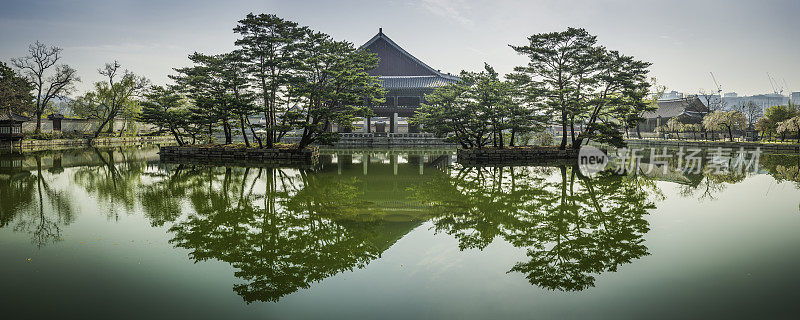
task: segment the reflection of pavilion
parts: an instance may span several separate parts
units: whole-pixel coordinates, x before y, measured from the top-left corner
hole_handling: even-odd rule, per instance
[[[449,164],[453,162],[453,153],[449,150],[433,150],[400,152],[389,150],[382,152],[377,152],[366,150],[334,150],[331,154],[321,155],[321,169],[315,174],[324,175],[336,175],[338,179],[346,179],[351,177],[357,179],[357,187],[364,196],[364,201],[372,204],[370,208],[379,210],[386,214],[388,219],[403,220],[420,218],[427,207],[412,198],[412,187],[431,180],[443,174]]]

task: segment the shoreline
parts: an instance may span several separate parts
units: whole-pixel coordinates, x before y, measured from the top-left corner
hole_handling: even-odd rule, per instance
[[[137,146],[142,146],[175,143],[173,136],[138,136],[136,137],[116,137],[84,138],[41,140],[24,139],[20,142],[15,142],[12,149],[11,141],[0,141],[0,152],[19,152],[42,151],[52,151],[74,149],[89,147]]]
[[[300,150],[289,148],[284,148],[262,149],[250,147],[223,145],[190,145],[186,146],[161,146],[159,150],[160,159],[166,162],[196,162],[204,164],[225,163],[235,163],[252,164],[257,163],[263,165],[313,165],[318,161],[319,155],[319,147],[315,146],[310,146]]]
[[[800,153],[800,144],[793,144],[789,143],[785,144],[775,143],[751,142],[710,141],[675,140],[659,140],[637,139],[626,139],[625,142],[629,145],[641,146],[686,147],[703,147],[740,148],[761,148],[762,151],[783,152]]]

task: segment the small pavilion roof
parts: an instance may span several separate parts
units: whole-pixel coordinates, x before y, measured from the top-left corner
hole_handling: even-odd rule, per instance
[[[682,115],[686,115],[694,117],[702,117],[702,115],[709,112],[709,109],[695,96],[691,96],[686,98],[667,100],[660,100],[657,102],[658,106],[657,110],[644,112],[641,116],[646,119],[666,118],[670,118]]]
[[[12,112],[7,108],[3,109],[0,109],[0,122],[4,122],[6,123],[10,122],[15,123],[20,123],[25,122],[30,120],[29,118]]]

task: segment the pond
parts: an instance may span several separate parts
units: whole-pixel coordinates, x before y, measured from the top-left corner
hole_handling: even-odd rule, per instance
[[[508,167],[462,167],[455,163],[453,150],[325,150],[317,166],[298,168],[219,167],[161,163],[155,148],[116,148],[0,155],[0,318],[315,318],[338,319],[369,318],[452,318],[467,319],[506,318],[790,318],[800,310],[800,275],[800,156],[763,154],[754,172],[725,173],[619,174],[604,171],[589,179],[572,165],[555,163]]]

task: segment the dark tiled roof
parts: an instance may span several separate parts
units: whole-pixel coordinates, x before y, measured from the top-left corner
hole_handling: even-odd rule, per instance
[[[664,118],[671,118],[685,114],[689,116],[700,117],[704,114],[709,112],[708,108],[695,96],[686,98],[669,100],[662,100],[658,101],[658,109],[654,111],[643,112],[642,117],[648,119],[655,119],[659,117]]]
[[[363,45],[360,47],[365,49],[369,47],[374,43],[380,41],[384,41],[392,48],[398,51],[403,56],[409,59],[414,63],[420,66],[431,74],[439,74],[440,72],[432,68],[426,64],[409,53],[384,34],[381,29],[378,34],[377,34]]]
[[[383,87],[387,89],[398,89],[421,88],[434,88],[457,82],[458,78],[452,76],[448,76],[380,76],[379,78],[382,82]]]
[[[28,117],[22,116],[12,112],[8,109],[0,109],[0,122],[23,122],[31,120]]]
[[[410,89],[433,88],[460,81],[457,76],[446,74],[432,68],[409,53],[392,40],[381,31],[380,32],[361,47],[361,48],[370,50],[377,49],[376,53],[381,60],[379,67],[372,71],[370,74],[377,75],[382,82],[384,88],[391,89]],[[379,47],[371,49],[375,45]]]

